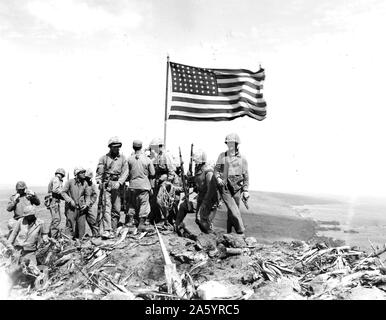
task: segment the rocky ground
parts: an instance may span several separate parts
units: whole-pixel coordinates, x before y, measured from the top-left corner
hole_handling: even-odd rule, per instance
[[[83,241],[73,241],[63,236],[57,241],[40,247],[38,254],[40,264],[45,266],[34,276],[31,271],[25,270],[26,276],[16,271],[12,258],[0,241],[0,297],[6,299],[247,299],[385,299],[384,286],[386,282],[385,270],[379,257],[383,254],[384,248],[373,248],[368,253],[347,245],[342,241],[324,237],[316,237],[316,230],[324,224],[297,216],[290,206],[307,203],[319,203],[323,200],[290,195],[256,192],[252,196],[249,212],[242,208],[243,219],[247,227],[246,237],[224,234],[227,213],[219,211],[214,222],[216,232],[208,235],[202,234],[194,223],[194,215],[188,215],[185,221],[192,232],[198,237],[194,240],[179,237],[170,230],[159,228],[160,234],[178,274],[178,281],[174,278],[173,286],[168,290],[169,279],[165,278],[165,261],[157,234],[153,231],[149,233],[126,234],[124,229],[119,237],[111,240],[87,239]],[[0,221],[3,228],[11,215],[3,210]],[[49,220],[49,212],[41,208],[39,218]],[[9,274],[15,280],[12,289]]]
[[[271,244],[261,244],[253,237],[245,237],[220,233],[200,234],[196,240],[176,236],[171,230],[160,229],[160,234],[178,274],[182,291],[173,286],[168,293],[165,275],[165,261],[156,232],[130,234],[122,233],[119,239],[104,241],[97,239],[90,239],[80,242],[62,237],[59,241],[40,248],[38,257],[40,262],[46,265],[37,281],[31,276],[14,286],[9,297],[13,299],[219,299],[385,299],[386,281],[385,270],[378,256],[385,250],[374,248],[374,252],[369,254],[347,246],[340,246],[322,239],[316,239],[308,241],[275,242]],[[10,270],[10,259],[2,249],[1,267],[5,270]]]

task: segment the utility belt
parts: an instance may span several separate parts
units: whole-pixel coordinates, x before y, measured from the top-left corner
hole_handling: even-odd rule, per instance
[[[52,193],[48,193],[44,198],[44,204],[48,210],[53,203],[58,203],[63,199],[61,195],[60,194]]]

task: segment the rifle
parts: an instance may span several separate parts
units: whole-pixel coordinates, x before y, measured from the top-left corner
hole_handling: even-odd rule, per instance
[[[97,215],[96,224],[99,229],[100,225],[100,224],[105,214],[106,208],[106,194],[105,190],[106,182],[105,183],[106,177],[106,162],[104,165],[104,170],[102,176],[101,186],[99,198],[98,209]]]
[[[190,159],[189,166],[189,171],[192,176],[193,174],[193,142],[191,145]]]
[[[242,200],[247,210],[249,210],[249,207],[248,200],[243,197],[242,196]]]
[[[185,200],[184,200],[187,206],[189,212],[191,211],[191,207],[189,199],[189,189],[186,180],[183,164],[184,163],[182,157],[181,153],[181,149],[179,146],[179,153],[181,172],[181,178],[183,186],[183,188],[185,196]]]
[[[191,145],[190,159],[188,173],[189,171],[190,175],[188,178],[188,184],[189,188],[192,187],[194,187],[193,170],[193,142]]]

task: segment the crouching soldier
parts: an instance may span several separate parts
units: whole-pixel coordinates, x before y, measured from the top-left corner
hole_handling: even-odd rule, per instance
[[[97,222],[97,217],[96,210],[92,210],[93,205],[97,201],[98,197],[97,186],[93,182],[92,177],[93,179],[93,173],[91,169],[86,170],[85,179],[89,189],[90,199],[90,203],[87,210],[86,217],[87,222],[91,230],[93,238],[94,237],[99,237],[99,226]]]
[[[66,224],[66,234],[67,234],[75,238],[82,238],[85,233],[86,214],[90,203],[90,190],[86,181],[85,180],[85,174],[86,170],[82,168],[74,168],[74,179],[70,179],[63,188],[62,195],[65,201],[65,214],[67,219]]]
[[[129,179],[128,198],[128,214],[126,218],[126,226],[131,227],[135,225],[138,227],[139,231],[147,231],[151,229],[151,225],[149,220],[150,208],[149,195],[150,197],[151,184],[150,180],[155,176],[155,170],[152,161],[142,152],[142,142],[138,140],[134,140],[133,143],[134,154],[128,158]]]
[[[176,217],[176,202],[179,201],[181,192],[183,192],[183,188],[168,181],[164,181],[159,188],[157,196],[157,204],[161,213],[161,219],[164,228],[173,230]]]
[[[7,211],[14,212],[13,218],[9,219],[8,223],[9,235],[10,235],[14,227],[17,223],[19,219],[23,216],[25,207],[31,205],[40,206],[40,201],[36,194],[31,190],[27,189],[26,183],[23,181],[19,181],[16,185],[16,193],[10,197],[10,200],[7,207]]]
[[[46,207],[50,210],[51,215],[51,219],[50,232],[52,238],[57,238],[59,231],[59,226],[61,222],[60,204],[63,199],[62,195],[63,187],[63,179],[65,176],[65,170],[59,167],[55,172],[55,176],[50,180],[48,187],[48,194],[45,199],[45,203]]]
[[[49,226],[45,224],[42,220],[36,218],[36,208],[31,205],[24,207],[23,215],[17,222],[8,240],[9,244],[13,246],[19,259],[19,264],[24,264],[28,266],[37,266],[36,253],[39,241],[42,239],[44,242],[48,242],[48,238]]]
[[[190,233],[187,229],[183,221],[187,213],[195,211],[196,213],[196,222],[202,232],[207,233],[213,231],[213,227],[212,222],[216,214],[217,192],[216,184],[214,179],[213,168],[207,164],[207,156],[205,152],[201,150],[197,150],[193,156],[193,160],[195,163],[195,169],[194,182],[195,190],[198,194],[196,207],[192,202],[188,203],[187,201],[182,202],[179,208],[176,221],[176,231],[180,236],[184,234],[184,232]]]
[[[221,196],[227,208],[228,219],[227,220],[227,232],[232,233],[232,228],[233,226],[238,234],[244,234],[245,229],[239,208],[240,202],[240,198],[242,197],[243,201],[247,201],[249,197],[248,188],[249,184],[248,165],[247,160],[239,152],[240,139],[238,135],[233,133],[226,136],[225,143],[228,147],[227,151],[220,154],[217,160],[214,173]]]

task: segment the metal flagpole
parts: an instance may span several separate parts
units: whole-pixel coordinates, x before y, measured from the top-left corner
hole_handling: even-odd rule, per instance
[[[168,86],[169,68],[169,55],[167,55],[167,62],[166,79],[166,85],[165,102],[165,107],[164,124],[164,145],[166,151],[166,141],[167,125],[167,121],[168,113],[167,115],[168,107]]]

